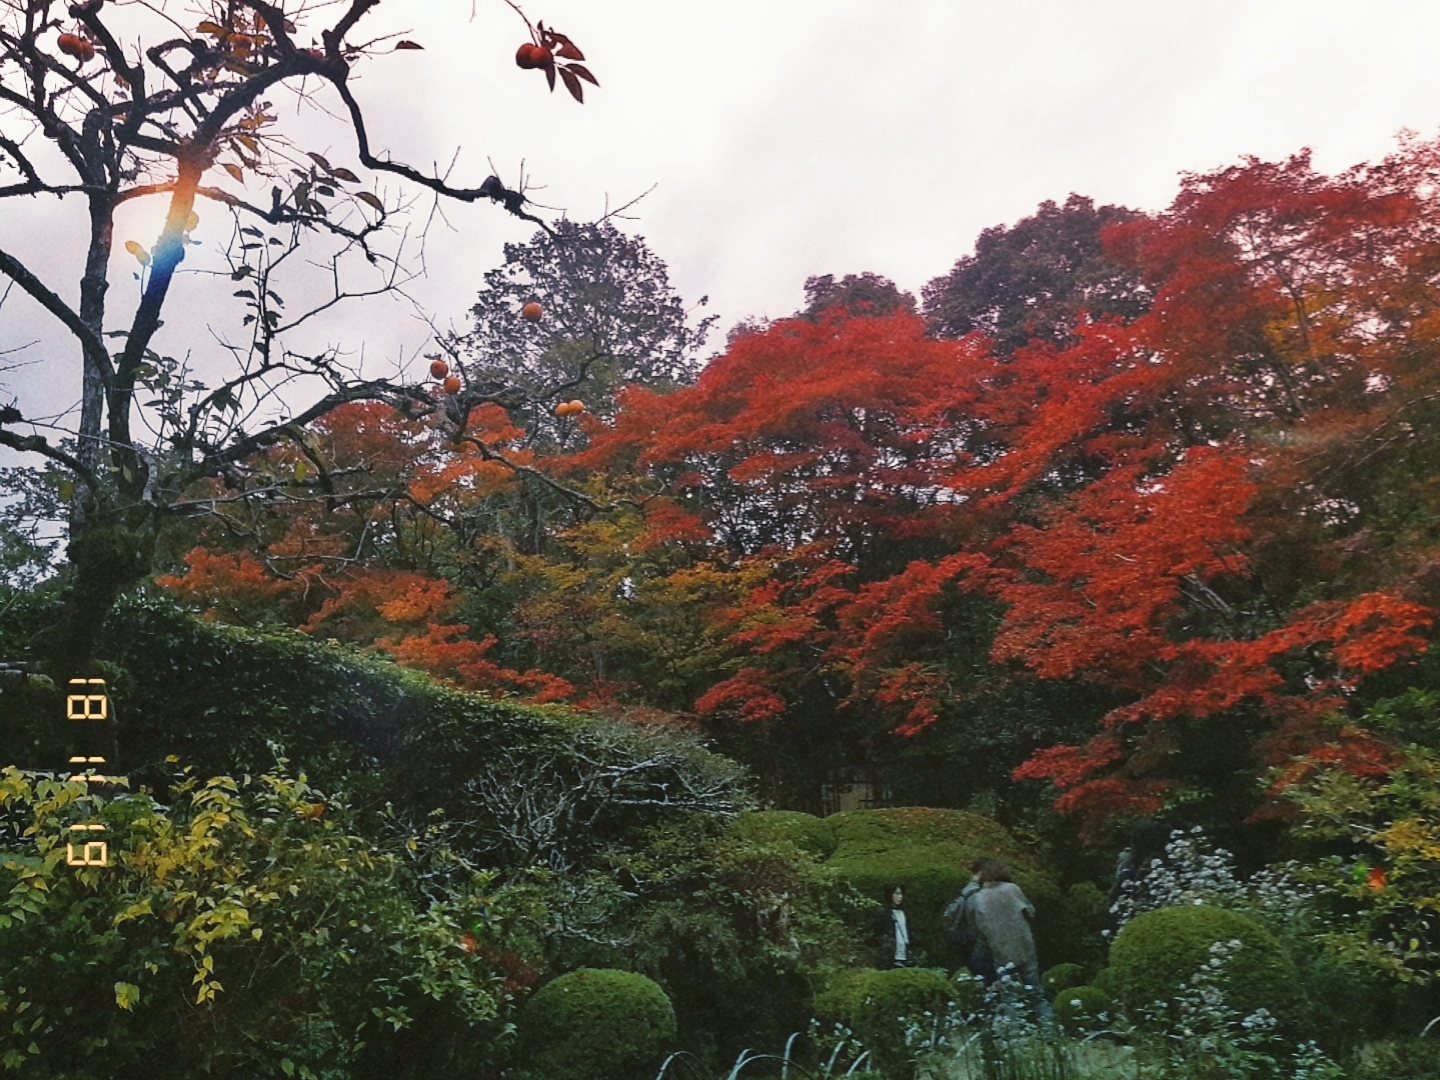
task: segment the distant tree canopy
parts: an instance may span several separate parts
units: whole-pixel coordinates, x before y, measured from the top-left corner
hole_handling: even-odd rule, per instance
[[[943,337],[960,337],[977,330],[988,336],[996,353],[1010,353],[1034,338],[1061,344],[1071,338],[1077,317],[1082,310],[1097,318],[1111,316],[1129,320],[1145,313],[1150,297],[1136,271],[1107,255],[1100,236],[1107,226],[1136,219],[1136,212],[1115,205],[1096,208],[1090,198],[1072,194],[1061,207],[1047,199],[1034,214],[1009,227],[996,226],[983,230],[976,242],[974,255],[959,259],[948,274],[934,279],[923,288],[924,312],[934,332]]]
[[[616,391],[632,383],[662,390],[692,383],[700,367],[699,353],[714,317],[693,321],[683,301],[670,284],[666,265],[639,237],[625,234],[609,222],[585,223],[562,221],[523,244],[505,244],[503,265],[485,273],[485,284],[471,310],[474,327],[451,343],[472,386],[515,387],[518,404],[509,410],[534,439],[562,440],[576,428],[553,417],[554,405],[573,398],[583,399],[590,414],[612,415]],[[540,315],[533,321],[518,317],[525,304],[540,304]]]
[[[912,295],[899,289],[890,279],[871,272],[848,274],[838,281],[830,274],[808,277],[804,286],[806,305],[800,314],[811,319],[827,311],[837,309],[851,316],[884,316],[901,312],[912,313],[916,312],[916,302]]]

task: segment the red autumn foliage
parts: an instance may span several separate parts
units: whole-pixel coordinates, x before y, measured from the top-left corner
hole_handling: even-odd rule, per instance
[[[1047,508],[1038,525],[1017,525],[1005,542],[1006,553],[1018,566],[995,577],[994,591],[1010,608],[993,650],[997,660],[1019,660],[1047,679],[1091,672],[1131,687],[1146,688],[1151,663],[1172,653],[1170,623],[1182,612],[1188,590],[1204,591],[1219,576],[1243,572],[1247,560],[1240,547],[1248,533],[1241,519],[1255,490],[1240,456],[1203,447],[1191,450],[1167,475],[1154,476],[1138,465],[1114,469],[1070,499]]]
[[[721,543],[752,552],[770,543],[796,544],[831,539],[851,548],[881,531],[904,531],[916,525],[916,511],[933,510],[944,492],[937,481],[953,468],[955,445],[965,434],[972,392],[965,374],[966,348],[926,339],[923,321],[912,315],[879,318],[790,320],[734,341],[728,353],[705,368],[696,385],[664,396],[636,386],[627,391],[614,427],[595,431],[590,449],[567,462],[570,468],[595,468],[626,461],[673,480],[675,494],[684,498],[708,491],[727,503],[706,517]]]
[[[768,684],[774,673],[760,668],[751,667],[742,669],[732,676],[717,683],[696,701],[696,710],[703,714],[716,712],[729,705],[737,707],[740,718],[747,721],[758,721],[777,717],[785,711],[787,704],[784,699],[770,689]]]
[[[208,605],[279,605],[309,629],[366,643],[461,685],[643,710],[654,683],[685,687],[679,710],[778,726],[817,710],[859,738],[920,735],[1006,681],[1101,685],[1109,695],[1092,731],[1036,752],[1013,775],[1054,785],[1058,808],[1095,829],[1108,818],[1156,810],[1182,782],[1175,735],[1246,711],[1248,751],[1265,766],[1337,763],[1356,771],[1389,768],[1386,745],[1352,726],[1340,735],[1317,719],[1342,710],[1361,681],[1426,648],[1440,591],[1432,536],[1435,400],[1440,400],[1440,313],[1432,288],[1440,262],[1440,145],[1408,141],[1387,161],[1327,177],[1304,154],[1187,177],[1169,210],[1111,227],[1106,249],[1144,278],[1153,303],[1128,325],[1081,317],[1073,333],[997,355],[978,332],[960,341],[933,340],[914,314],[850,317],[838,310],[736,335],[693,385],[667,393],[631,386],[613,419],[585,415],[583,448],[545,461],[528,453],[525,433],[496,405],[474,410],[470,427],[481,443],[441,443],[424,423],[370,404],[339,410],[314,428],[314,445],[281,445],[268,455],[275,473],[318,467],[370,492],[362,501],[342,484],[275,522],[253,525],[284,584],[256,557],[200,550],[188,574],[165,582]],[[459,605],[526,574],[536,589],[490,622],[525,672],[495,666],[496,637],[467,630]],[[516,464],[582,488],[592,502],[560,511],[554,492],[517,494]],[[495,528],[489,563],[474,538],[506,513],[523,545]],[[453,530],[441,561],[438,521]]]

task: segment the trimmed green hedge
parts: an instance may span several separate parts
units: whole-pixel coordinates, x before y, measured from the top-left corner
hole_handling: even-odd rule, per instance
[[[256,631],[199,621],[165,600],[133,599],[116,606],[100,643],[123,736],[122,766],[133,781],[163,791],[169,770],[163,760],[173,754],[201,775],[254,772],[274,765],[274,745],[318,786],[346,791],[357,804],[392,805],[411,819],[453,822],[447,843],[493,865],[580,865],[613,841],[672,819],[703,802],[706,809],[732,814],[749,803],[742,767],[707,750],[690,732],[618,723],[559,706],[530,706],[452,689],[377,656],[289,631]],[[505,793],[534,802],[543,789],[569,802],[569,827],[553,829],[551,836],[522,836]]]
[[[913,942],[925,954],[925,962],[947,966],[965,960],[950,956],[941,927],[942,911],[970,879],[969,867],[978,857],[996,857],[1008,865],[1022,889],[1036,906],[1041,919],[1054,918],[1063,902],[1060,890],[1037,856],[992,819],[967,811],[912,807],[844,812],[823,819],[833,827],[839,845],[827,863],[859,891],[879,902],[882,888],[897,881],[905,887],[907,920]]]
[[[764,842],[790,842],[823,861],[834,855],[839,843],[835,829],[830,820],[795,811],[768,810],[748,812],[739,816],[732,827],[737,836]]]
[[[1150,1007],[1154,1002],[1171,1000],[1212,957],[1211,945],[1238,940],[1242,948],[1225,962],[1220,983],[1225,992],[1227,1004],[1245,1015],[1263,1007],[1283,1022],[1293,1021],[1304,1002],[1297,971],[1275,937],[1264,927],[1239,913],[1207,905],[1165,907],[1144,913],[1125,924],[1112,942],[1106,985],[1131,1009]]]
[[[854,1029],[855,1011],[860,1001],[864,985],[877,970],[870,968],[855,968],[840,971],[832,975],[821,990],[814,995],[813,1006],[814,1017],[827,1027],[837,1024]]]
[[[1041,978],[1042,987],[1047,996],[1053,1001],[1058,993],[1086,983],[1084,968],[1079,965],[1071,963],[1064,963],[1055,966],[1044,972]]]
[[[537,1080],[619,1080],[650,1075],[676,1034],[676,1019],[669,1000],[657,983],[643,975],[619,970],[583,968],[561,976],[542,987],[527,1003],[518,1026],[522,1069]]]

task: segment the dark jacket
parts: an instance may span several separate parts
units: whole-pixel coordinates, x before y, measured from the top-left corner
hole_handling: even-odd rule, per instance
[[[877,967],[884,969],[898,966],[895,958],[896,944],[896,921],[892,913],[897,909],[887,905],[876,912],[872,922],[872,939]],[[915,957],[915,949],[913,939],[913,930],[907,916],[906,923],[908,939],[905,964],[913,964]]]

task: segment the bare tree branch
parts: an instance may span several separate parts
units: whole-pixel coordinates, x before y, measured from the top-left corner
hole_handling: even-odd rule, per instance
[[[92,329],[83,322],[77,313],[33,274],[20,261],[4,251],[0,249],[0,271],[10,278],[43,307],[63,323],[87,349],[93,349],[103,355],[107,354],[104,344]],[[107,357],[100,369],[107,388],[113,384],[114,374]]]

